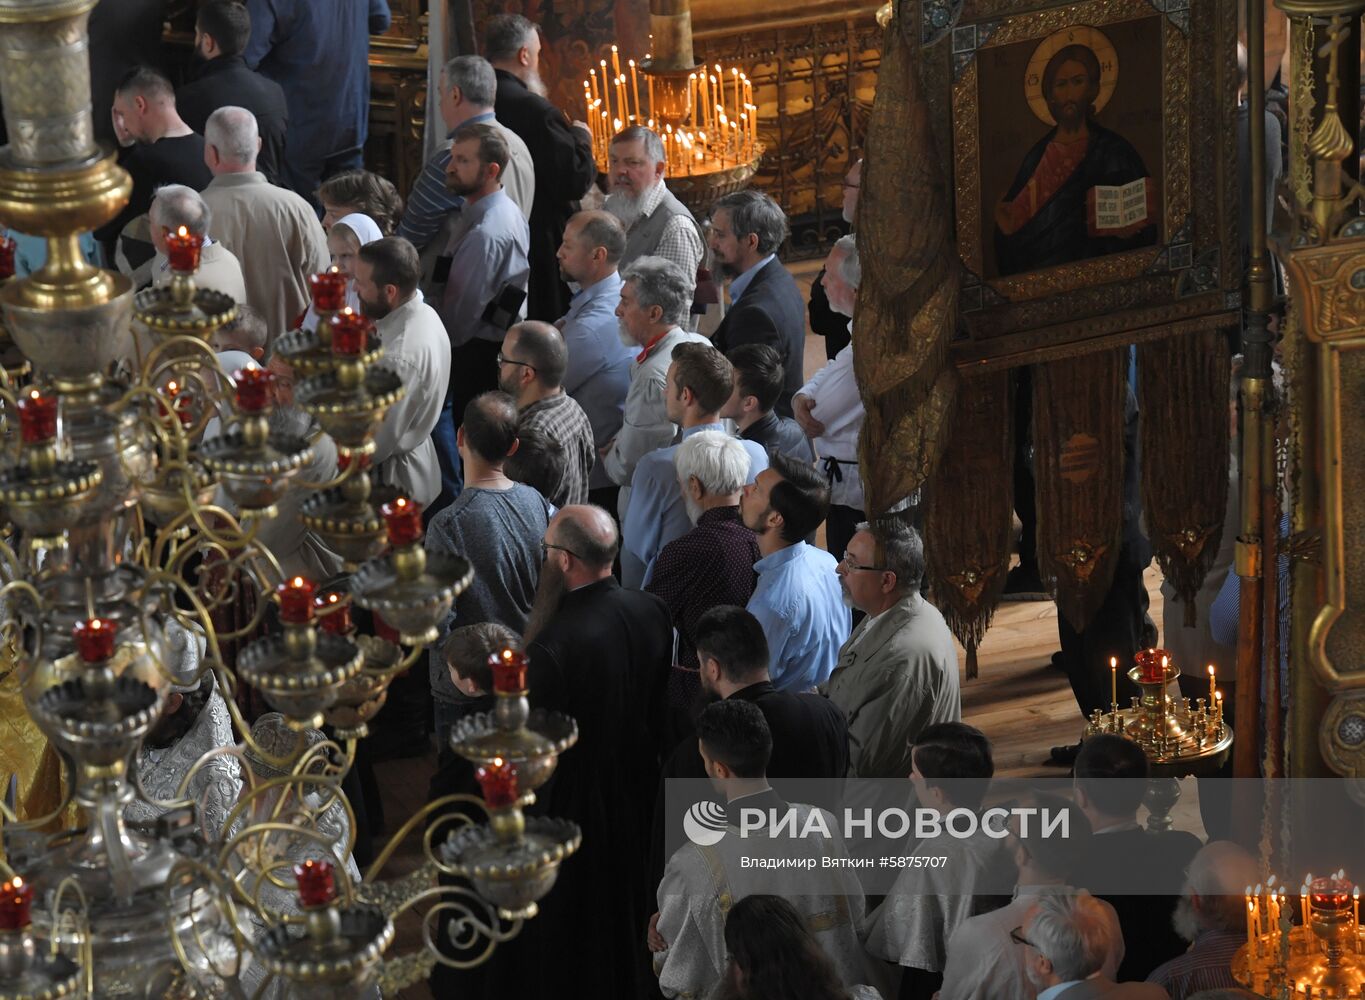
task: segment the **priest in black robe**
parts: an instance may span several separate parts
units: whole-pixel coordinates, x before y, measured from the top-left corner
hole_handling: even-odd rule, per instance
[[[1026,155],[1008,191],[995,208],[995,252],[998,275],[1007,276],[1156,244],[1158,237],[1155,185],[1140,155],[1126,139],[1095,121],[1094,102],[1099,93],[1101,72],[1096,54],[1086,45],[1072,44],[1054,54],[1043,71],[1042,92],[1056,124]],[[1126,225],[1107,225],[1096,213],[1096,187],[1121,187],[1146,178],[1144,213]]]

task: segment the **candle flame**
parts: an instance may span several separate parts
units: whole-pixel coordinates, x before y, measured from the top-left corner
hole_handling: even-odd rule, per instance
[[[1213,678],[1216,674],[1216,671],[1214,665],[1210,664],[1207,668],[1209,676]]]
[[[504,649],[502,655],[505,660],[509,660],[512,658],[513,654],[512,650],[508,649]]]
[[[505,764],[504,760],[501,756],[497,756],[492,759],[491,765],[496,768],[501,768]]]
[[[16,874],[11,881],[11,884],[14,889],[19,889],[23,887],[25,883],[22,877]]]
[[[183,239],[188,236],[188,231],[187,227],[182,225],[178,228],[177,232],[177,236]]]
[[[338,603],[340,599],[339,595],[334,592],[329,594],[327,599],[329,604],[334,604]]]
[[[1216,701],[1221,701],[1223,698],[1223,693],[1220,691],[1215,691],[1215,697]]]
[[[330,266],[328,273],[333,274],[339,273],[339,266],[334,264]]]
[[[178,383],[174,380],[170,380],[167,384],[166,389],[169,394],[174,395],[179,391]]]
[[[408,500],[405,498],[399,497],[394,502],[394,506],[399,508],[403,508],[407,506]]]
[[[300,576],[296,576],[291,582],[291,586],[297,588],[303,587],[305,583],[304,579]]]
[[[1116,669],[1117,665],[1117,658],[1112,656],[1111,655],[1110,662],[1111,670]]]
[[[31,399],[36,401],[41,398],[40,392],[36,387],[30,391],[29,395]]]

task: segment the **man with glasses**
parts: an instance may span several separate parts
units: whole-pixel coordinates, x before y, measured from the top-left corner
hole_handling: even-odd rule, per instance
[[[1040,895],[1026,923],[1010,936],[1025,955],[1025,973],[1039,1000],[1169,1000],[1169,994],[1156,984],[1132,982],[1115,983],[1106,972],[1115,946],[1112,908],[1085,891],[1074,894]]]
[[[519,431],[537,430],[564,444],[568,459],[562,476],[547,498],[558,507],[587,502],[590,475],[596,460],[596,451],[591,423],[580,405],[563,390],[563,379],[567,364],[566,345],[560,332],[550,324],[537,321],[528,321],[511,327],[497,357],[499,387],[514,398],[520,411]]]
[[[1031,822],[1022,828],[1017,817],[1011,819],[1006,843],[1018,872],[1013,900],[1002,908],[965,919],[947,941],[947,960],[938,1000],[998,1000],[1005,997],[1031,1000],[1038,992],[1028,977],[1026,961],[1030,945],[1023,934],[1023,927],[1041,896],[1077,893],[1070,885],[1076,850],[1090,838],[1090,827],[1084,816],[1065,797],[1037,792],[1023,805],[1047,810],[1051,816],[1066,815],[1068,836],[1042,836],[1042,823]],[[1109,945],[1101,972],[1112,981],[1123,956],[1123,941],[1116,915],[1107,903],[1101,903],[1109,933]]]
[[[919,594],[925,564],[923,545],[917,532],[896,517],[859,525],[837,569],[844,602],[866,614],[840,649],[835,669],[823,690],[848,719],[850,736],[850,778],[904,778],[911,772],[910,747],[929,724],[961,721],[958,661],[954,640],[940,612]]]
[[[509,976],[497,984],[506,996],[541,997],[563,994],[565,983],[572,983],[574,995],[598,997],[636,996],[635,974],[645,972],[637,938],[648,917],[647,843],[658,776],[659,722],[672,646],[672,628],[666,605],[652,594],[623,589],[611,574],[620,539],[612,517],[599,507],[574,505],[557,512],[542,537],[544,556],[536,605],[526,633],[531,707],[563,712],[576,720],[580,737],[572,753],[563,754],[550,781],[537,791],[538,804],[549,815],[577,822],[583,832],[582,848],[560,871],[554,894],[542,901],[540,915],[498,951],[511,950],[499,963]]]

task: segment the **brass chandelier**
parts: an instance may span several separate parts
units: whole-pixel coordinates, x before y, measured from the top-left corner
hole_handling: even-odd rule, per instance
[[[169,238],[170,285],[133,295],[128,278],[87,264],[77,238],[113,218],[129,198],[132,181],[93,140],[86,21],[96,0],[0,0],[0,88],[11,144],[0,151],[0,220],[48,241],[46,265],[26,279],[0,278],[0,523],[0,603],[26,710],[65,766],[65,800],[51,816],[22,818],[3,805],[5,859],[0,868],[0,997],[244,996],[247,973],[293,997],[352,997],[425,979],[438,960],[439,927],[462,947],[484,940],[476,965],[531,918],[581,836],[574,823],[522,814],[578,734],[572,718],[528,711],[524,656],[509,651],[494,659],[496,709],[462,722],[453,749],[477,765],[484,797],[446,796],[410,818],[359,882],[334,861],[348,856],[353,838],[337,846],[316,827],[324,811],[347,805],[339,786],[393,678],[416,662],[472,573],[467,561],[424,552],[419,504],[372,487],[368,466],[375,433],[404,390],[368,321],[341,308],[335,275],[315,277],[318,331],[283,337],[278,349],[300,377],[296,401],[337,444],[340,474],[328,484],[299,479],[312,454],[308,440],[271,430],[271,373],[253,368],[223,379],[208,340],[235,316],[236,304],[226,295],[195,287],[199,242],[184,231]],[[206,753],[182,779],[175,801],[156,801],[141,787],[134,759],[143,739],[163,713],[172,684],[185,690],[211,673],[243,742]],[[309,492],[300,517],[352,570],[349,591],[319,594],[313,580],[285,577],[257,533],[289,490]],[[281,776],[248,782],[222,829],[208,829],[187,791],[199,770],[220,756],[249,754]],[[328,724],[335,738],[282,756],[255,743],[232,695],[241,681],[250,685],[298,732]],[[425,836],[423,866],[399,880],[377,880],[396,846],[434,813],[455,806],[462,812],[444,841]],[[391,957],[395,918],[409,910],[422,914],[423,948]],[[268,845],[282,835],[315,843],[317,856],[286,863]],[[250,620],[227,632],[213,622],[249,594],[260,596]],[[388,638],[356,634],[351,606],[373,611]],[[136,800],[161,813],[153,824],[132,824],[123,813]],[[203,642],[202,658],[176,660],[175,636]],[[283,631],[253,641],[274,601]],[[230,664],[223,653],[227,642],[247,642]],[[238,513],[213,504],[220,488]],[[281,791],[298,793],[285,816]],[[216,417],[223,433],[201,440]],[[463,881],[437,886],[438,873]],[[281,892],[298,902],[271,905]]]

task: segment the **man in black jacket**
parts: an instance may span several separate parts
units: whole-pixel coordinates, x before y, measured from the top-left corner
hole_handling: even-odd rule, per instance
[[[552,322],[567,313],[570,294],[560,275],[556,254],[568,220],[578,209],[578,202],[597,178],[589,130],[580,123],[570,124],[561,110],[545,98],[537,66],[541,43],[535,24],[520,15],[506,14],[490,18],[485,33],[484,55],[494,67],[497,75],[496,118],[527,144],[535,169],[535,192],[530,219],[530,271],[527,306],[528,318]]]
[[[779,454],[813,464],[815,457],[810,438],[794,419],[778,415],[774,409],[785,384],[785,370],[777,351],[767,344],[749,343],[734,348],[726,354],[734,369],[735,379],[731,398],[720,412],[720,417],[734,420],[741,438],[760,443],[770,455]]]
[[[776,349],[785,372],[784,388],[775,406],[779,415],[792,417],[792,399],[804,381],[805,305],[796,282],[775,255],[789,233],[785,214],[769,195],[747,189],[719,199],[712,208],[710,242],[712,253],[725,277],[730,279],[731,305],[712,338],[714,346],[726,353],[741,344],[764,343]]]
[[[209,116],[222,106],[244,107],[255,115],[262,139],[256,167],[273,183],[280,183],[288,123],[288,110],[281,85],[246,67],[243,55],[251,34],[251,21],[248,9],[240,0],[208,0],[197,12],[194,47],[200,66],[196,79],[180,87],[176,94],[177,106],[184,121],[198,133],[203,134]]]
[[[1171,918],[1182,889],[1186,870],[1201,846],[1197,837],[1185,831],[1152,832],[1139,827],[1136,817],[1146,790],[1150,770],[1144,751],[1133,741],[1108,733],[1087,738],[1075,760],[1075,802],[1091,824],[1093,837],[1077,863],[1076,884],[1111,903],[1118,916],[1127,951],[1119,970],[1118,981],[1143,981],[1157,966],[1183,953],[1189,944],[1174,931]]]

